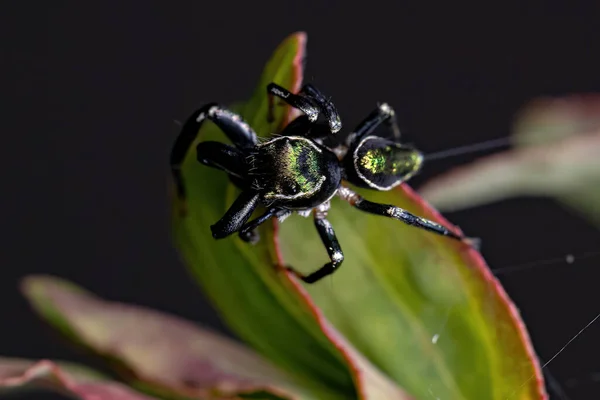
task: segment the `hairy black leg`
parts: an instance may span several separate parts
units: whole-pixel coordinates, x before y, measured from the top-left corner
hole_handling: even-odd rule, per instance
[[[340,120],[339,114],[333,103],[329,99],[325,97],[323,93],[310,84],[305,84],[301,89],[299,94],[303,94],[307,96],[316,103],[324,114],[325,118],[329,125],[331,132],[334,133],[338,132],[342,127],[341,118]]]
[[[368,136],[378,127],[384,122],[392,131],[396,141],[400,140],[400,131],[396,120],[395,111],[386,103],[381,103],[362,121],[358,125],[353,132],[347,137],[347,144],[349,148],[354,144],[360,142],[364,137]]]
[[[269,209],[263,214],[253,220],[248,222],[240,229],[239,234],[240,238],[245,241],[251,243],[257,243],[260,237],[259,236],[255,229],[268,220],[273,217],[280,217],[286,214],[290,214],[292,212],[276,208]]]
[[[268,98],[269,100],[268,117],[268,121],[271,122],[274,120],[274,101],[273,97],[276,96],[280,98],[293,107],[298,109],[305,113],[312,124],[317,120],[319,113],[318,105],[312,103],[309,99],[304,96],[297,95],[292,93],[286,89],[274,83],[270,83],[267,87]]]
[[[409,225],[458,240],[464,241],[470,244],[471,239],[465,237],[457,234],[442,225],[410,213],[402,208],[396,206],[376,203],[366,200],[348,188],[342,186],[337,192],[340,197],[347,201],[353,206],[360,210],[373,214],[392,218],[403,222]]]
[[[248,190],[240,192],[241,193],[222,218],[210,227],[212,234],[215,239],[222,239],[240,230],[250,217],[258,205],[259,203],[259,196],[257,192]]]
[[[316,228],[324,245],[327,250],[329,257],[331,261],[316,271],[308,275],[305,275],[298,272],[291,267],[286,268],[306,283],[312,284],[333,273],[343,262],[344,258],[342,251],[335,234],[333,227],[323,214],[317,213],[314,220]]]
[[[185,188],[181,171],[181,165],[189,149],[195,141],[200,128],[206,118],[216,124],[227,136],[233,143],[237,147],[242,149],[254,147],[258,142],[257,136],[250,126],[242,120],[240,116],[222,107],[215,103],[210,103],[196,111],[188,118],[174,144],[171,153],[170,161],[172,172],[178,195],[180,199],[185,199]]]

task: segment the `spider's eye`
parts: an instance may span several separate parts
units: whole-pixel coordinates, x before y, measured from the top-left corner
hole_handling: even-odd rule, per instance
[[[353,153],[353,166],[359,178],[372,188],[379,190],[389,190],[394,187],[407,180],[419,171],[422,165],[423,159],[423,155],[418,151],[409,147],[403,146],[395,142],[382,138],[373,136],[369,136],[362,141],[356,148]]]

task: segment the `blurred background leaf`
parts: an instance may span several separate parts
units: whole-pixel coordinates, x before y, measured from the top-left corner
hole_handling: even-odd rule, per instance
[[[32,391],[41,389],[53,391],[85,400],[152,400],[153,398],[137,392],[120,383],[108,380],[100,374],[81,366],[70,363],[55,363],[47,360],[36,362],[24,359],[0,358],[0,395],[13,394],[21,391],[26,396],[30,396]]]
[[[126,304],[106,301],[65,280],[47,276],[30,276],[23,282],[23,292],[35,310],[49,323],[73,341],[106,360],[124,380],[146,391],[166,399],[183,397],[196,398],[226,398],[251,393],[270,393],[273,398],[278,397],[282,399],[310,398],[292,379],[250,350],[231,340],[196,326],[190,322],[158,312]]]
[[[443,210],[456,210],[480,205],[512,197],[525,196],[546,196],[556,198],[600,226],[600,136],[600,95],[576,95],[560,98],[542,98],[532,101],[519,112],[514,125],[512,138],[514,149],[479,159],[465,166],[458,167],[432,179],[420,189],[420,193],[437,207]]]

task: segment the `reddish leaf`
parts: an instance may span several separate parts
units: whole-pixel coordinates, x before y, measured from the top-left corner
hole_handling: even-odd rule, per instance
[[[145,387],[197,397],[207,395],[230,396],[248,392],[263,391],[285,398],[294,398],[295,394],[303,393],[291,379],[248,349],[226,338],[202,329],[184,320],[140,307],[105,301],[68,282],[53,277],[35,276],[25,279],[23,286],[23,291],[35,309],[47,320],[73,339],[108,359],[117,361],[121,372],[126,371],[125,378],[142,381]]]
[[[584,212],[600,224],[600,125],[600,96],[569,96],[563,99],[538,99],[527,106],[520,112],[515,124],[514,134],[515,149],[483,158],[465,166],[459,167],[429,181],[420,190],[423,196],[441,209],[452,210],[475,206],[517,196],[553,196]]]
[[[36,388],[56,391],[85,400],[150,400],[154,398],[137,392],[119,383],[106,380],[96,374],[81,367],[67,364],[63,365],[58,365],[51,361],[45,360],[36,362],[19,359],[0,358],[0,394],[18,390],[28,390]]]

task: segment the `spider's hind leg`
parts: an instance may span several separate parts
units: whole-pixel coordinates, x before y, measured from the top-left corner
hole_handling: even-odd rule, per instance
[[[415,215],[399,207],[391,205],[377,203],[366,200],[345,186],[338,191],[338,196],[345,200],[351,205],[360,210],[373,214],[395,219],[415,227],[440,235],[445,236],[462,241],[470,245],[476,244],[473,239],[464,236],[454,232],[442,225],[424,218]]]

